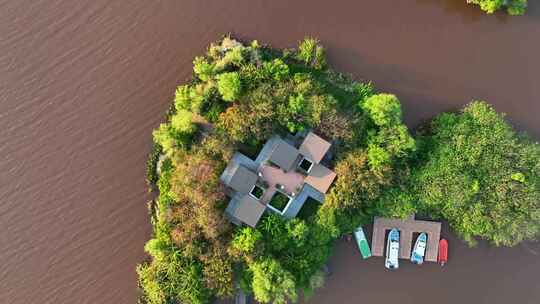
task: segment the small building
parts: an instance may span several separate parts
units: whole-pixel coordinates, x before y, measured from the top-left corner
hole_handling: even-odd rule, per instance
[[[262,215],[267,209],[277,213],[287,218],[294,218],[298,213],[307,199],[311,197],[323,204],[325,194],[334,181],[336,174],[323,164],[325,158],[329,158],[331,143],[323,139],[312,132],[307,132],[296,137],[284,139],[278,136],[273,136],[263,147],[255,161],[240,153],[235,153],[220,178],[227,189],[227,193],[231,198],[225,212],[234,224],[246,224],[254,228]]]

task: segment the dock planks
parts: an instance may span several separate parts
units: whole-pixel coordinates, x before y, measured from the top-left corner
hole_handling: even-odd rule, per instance
[[[400,253],[399,257],[402,259],[410,259],[411,251],[413,244],[413,233],[419,233],[424,232],[428,235],[428,239],[425,257],[425,261],[437,262],[438,247],[440,238],[441,223],[414,219],[414,215],[405,220],[375,217],[373,226],[372,247],[372,252],[373,256],[383,256],[385,247],[385,239],[387,232],[393,228],[399,229],[400,235]]]

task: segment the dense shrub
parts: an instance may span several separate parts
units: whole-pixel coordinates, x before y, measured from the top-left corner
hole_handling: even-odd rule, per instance
[[[339,235],[343,233],[349,233],[360,224],[371,221],[372,217],[389,213],[387,206],[380,205],[379,198],[392,186],[396,184],[393,169],[389,162],[375,168],[373,168],[369,154],[363,149],[357,149],[347,154],[343,159],[338,162],[335,168],[337,179],[333,187],[326,196],[325,202],[319,212],[319,223],[334,235]],[[404,216],[400,213],[393,216]]]
[[[253,275],[252,289],[256,300],[265,303],[286,304],[289,299],[295,302],[297,298],[295,282],[291,274],[284,269],[277,260],[271,259],[264,259],[259,261],[256,261],[250,265],[250,269]]]
[[[375,125],[369,134],[368,141],[368,160],[372,169],[382,168],[383,166],[388,165],[393,161],[404,157],[416,149],[416,145],[415,141],[409,133],[407,128],[402,122],[402,114],[401,105],[397,97],[391,94],[377,94],[371,96],[359,105],[366,113],[372,123]]]
[[[261,247],[262,233],[258,230],[254,229],[250,227],[244,227],[237,230],[232,242],[230,248],[231,253],[235,256],[243,256],[247,258],[253,258],[258,255],[256,251],[261,251],[260,245]]]
[[[157,169],[159,158],[161,154],[163,149],[162,148],[159,144],[155,143],[154,143],[152,147],[152,149],[149,155],[147,162],[146,177],[148,185],[155,185],[157,182],[158,178],[158,174]]]
[[[236,72],[228,72],[219,75],[218,80],[218,88],[219,92],[224,100],[229,101],[233,101],[237,99],[240,95],[241,89],[241,83],[239,74]]]
[[[460,114],[446,113],[439,116],[433,121],[431,133],[426,137],[425,164],[415,171],[415,184],[419,201],[424,208],[447,219],[455,230],[470,243],[474,244],[474,237],[480,237],[486,239],[497,245],[511,246],[527,239],[534,239],[540,230],[540,146],[515,133],[507,122],[488,105],[483,102],[473,102],[464,108]]]
[[[201,57],[196,57],[193,62],[193,69],[197,77],[203,81],[207,81],[211,79],[214,75],[215,68],[214,64],[208,62],[205,58]]]
[[[288,65],[284,63],[281,59],[277,58],[272,61],[263,63],[262,73],[262,77],[264,77],[264,79],[272,79],[276,81],[282,81],[288,77],[289,75],[289,69]]]
[[[380,127],[393,125],[401,123],[402,113],[401,109],[401,105],[399,101],[395,95],[389,94],[376,94],[378,95],[373,95],[367,99],[361,105],[362,109],[366,112],[375,124]]]
[[[160,124],[158,129],[154,130],[153,134],[154,142],[158,144],[162,147],[164,153],[171,156],[176,148],[187,148],[191,142],[191,140],[196,130],[192,120],[193,118],[192,113],[185,110],[180,110],[171,117],[171,123],[167,124]]]
[[[205,288],[203,284],[200,280],[201,272],[201,267],[199,263],[183,259],[180,253],[168,253],[163,260],[156,260],[150,264],[143,264],[137,267],[137,271],[141,288],[144,293],[144,300],[150,304],[162,304],[173,303],[179,300],[185,303],[195,303],[193,304],[207,303],[210,299],[210,295],[209,290]]]
[[[325,52],[324,48],[320,45],[318,40],[308,37],[303,40],[299,45],[296,58],[304,63],[313,67],[317,69],[323,69],[326,65],[326,61]]]
[[[467,0],[467,3],[478,5],[484,11],[489,14],[491,14],[500,9],[505,9],[511,15],[522,15],[525,13],[527,6],[527,0]]]

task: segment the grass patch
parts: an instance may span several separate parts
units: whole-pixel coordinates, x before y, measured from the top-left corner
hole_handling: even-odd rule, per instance
[[[283,211],[289,202],[290,198],[281,192],[277,191],[276,191],[269,203],[272,207],[281,212],[283,212]]]
[[[250,192],[252,196],[257,197],[255,198],[259,199],[263,196],[264,190],[262,187],[255,185],[251,192]]]

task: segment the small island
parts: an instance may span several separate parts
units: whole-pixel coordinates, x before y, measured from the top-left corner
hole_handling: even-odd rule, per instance
[[[206,54],[195,58],[191,83],[178,86],[166,120],[153,132],[154,146],[148,161],[147,180],[156,197],[149,205],[154,237],[144,246],[150,257],[137,268],[142,303],[209,303],[217,298],[230,298],[239,290],[264,303],[283,303],[309,297],[324,283],[326,263],[331,254],[335,241],[379,217],[407,219],[412,214],[447,221],[455,233],[472,246],[480,237],[497,246],[514,246],[522,241],[536,239],[540,231],[540,145],[523,134],[519,134],[485,101],[473,101],[459,111],[441,114],[411,132],[403,122],[401,103],[395,95],[379,92],[370,81],[358,81],[329,69],[324,48],[315,38],[305,38],[296,49],[274,49],[254,41],[245,44],[226,36],[220,41],[210,45]]]
[[[492,14],[499,10],[505,10],[510,15],[524,15],[528,4],[528,0],[467,0],[467,3],[472,4],[479,6],[482,10],[488,14]]]

